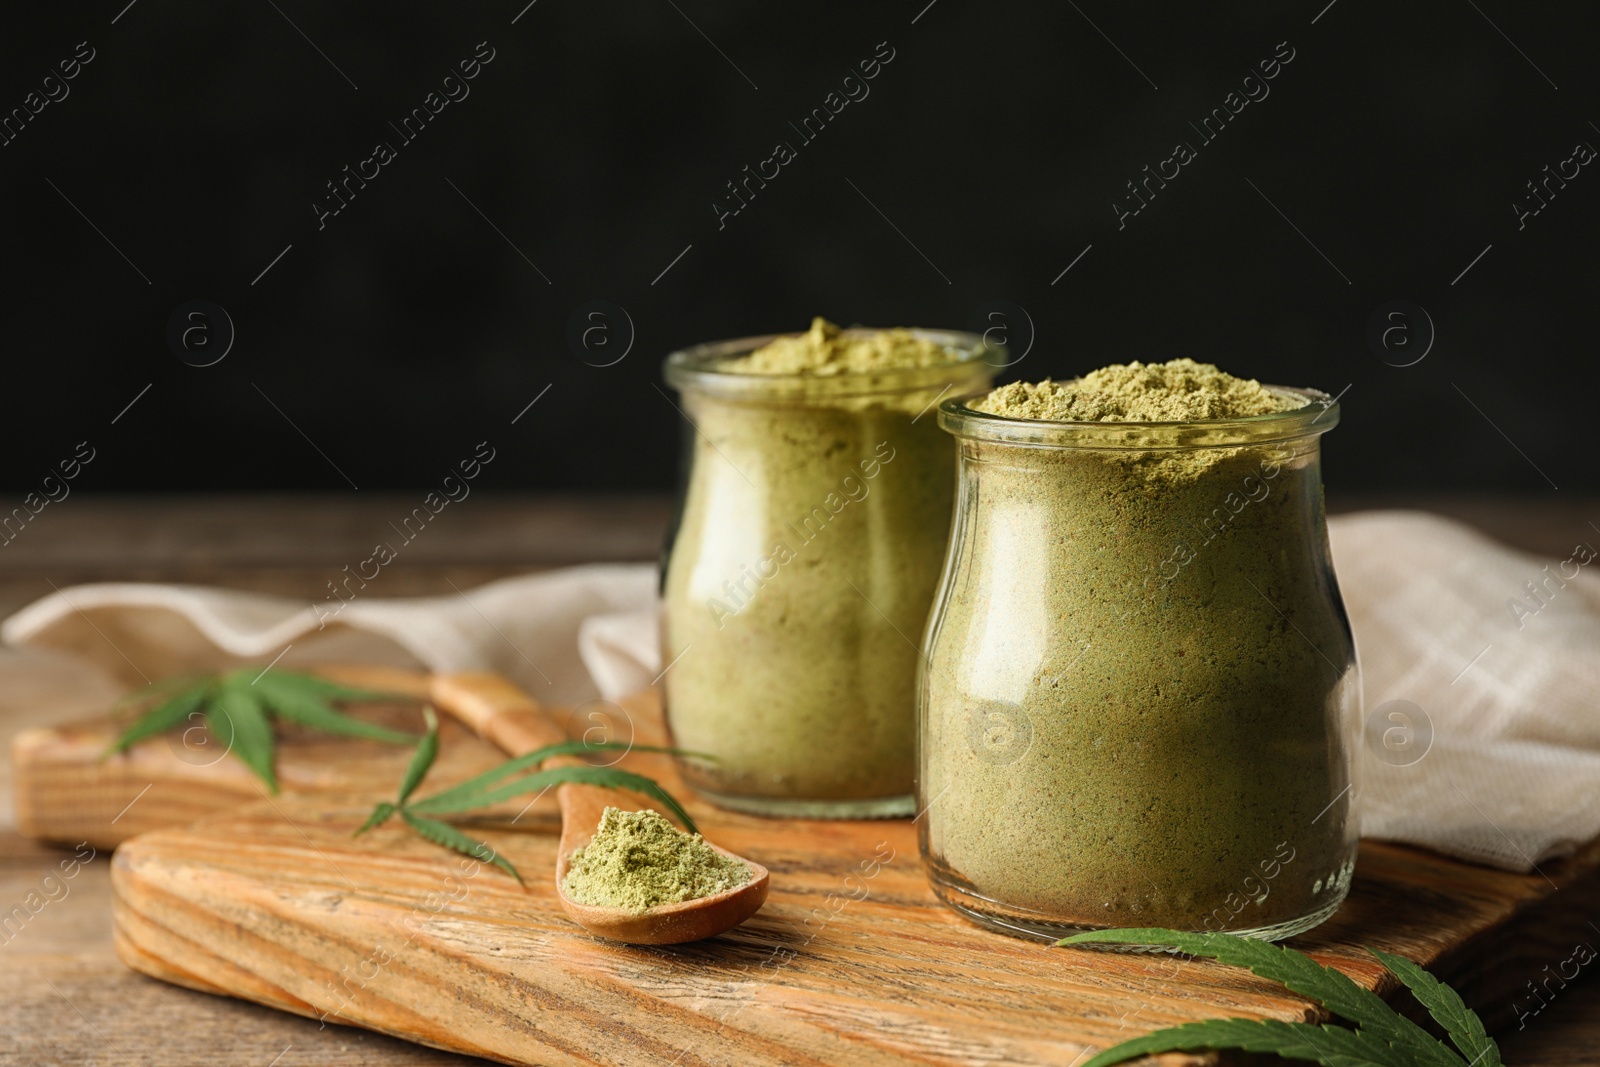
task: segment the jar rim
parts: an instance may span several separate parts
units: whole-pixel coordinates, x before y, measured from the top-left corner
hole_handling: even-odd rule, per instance
[[[1237,418],[1162,422],[1105,421],[1081,422],[1015,418],[974,410],[969,404],[988,394],[979,392],[945,400],[938,406],[939,427],[959,438],[1037,448],[1145,451],[1168,449],[1222,448],[1264,444],[1325,433],[1339,423],[1340,409],[1336,398],[1317,389],[1270,385],[1263,386],[1278,395],[1305,401],[1301,406],[1287,410]]]
[[[944,385],[968,385],[964,379],[980,366],[986,369],[991,376],[1005,365],[1006,349],[970,332],[909,327],[911,336],[932,342],[952,353],[949,361],[921,367],[892,368],[827,375],[805,373],[783,374],[753,374],[724,371],[718,367],[781,338],[801,336],[804,331],[753,336],[698,344],[669,353],[663,364],[663,379],[678,391],[692,390],[728,398],[741,398],[754,401],[780,398],[857,396],[911,392]],[[882,331],[876,328],[853,327],[840,331],[847,336],[866,336]],[[966,371],[960,384],[951,380],[951,371]],[[998,357],[991,363],[989,353]]]

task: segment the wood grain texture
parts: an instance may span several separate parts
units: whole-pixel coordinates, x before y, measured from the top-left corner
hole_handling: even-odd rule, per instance
[[[27,837],[70,844],[84,841],[104,850],[147,830],[182,824],[267,795],[265,787],[240,761],[199,742],[185,744],[183,731],[169,732],[107,759],[103,755],[129,717],[22,731],[12,739],[17,827]],[[326,735],[280,722],[277,769],[284,793],[353,792],[392,792],[402,775],[412,750],[404,746]],[[456,721],[442,722],[443,755],[437,772],[441,778],[465,778],[497,764],[502,754]],[[422,672],[350,665],[321,668],[316,672],[350,685],[429,698],[430,677]],[[425,728],[419,705],[350,705],[346,710],[355,717],[396,729],[419,733]]]
[[[0,949],[0,1000],[10,1008],[0,1019],[0,1064],[4,1067],[81,1067],[86,1064],[113,1064],[117,1067],[239,1067],[465,1067],[486,1062],[347,1027],[326,1025],[233,998],[206,995],[158,981],[128,969],[113,952],[109,855],[101,855],[83,867],[66,896],[51,903]],[[1600,982],[1585,981],[1562,993],[1521,1032],[1513,1025],[1503,1044],[1507,1062],[1522,1067],[1596,1067],[1600,1059]],[[73,854],[0,831],[0,899],[8,906],[39,887],[40,876]]]
[[[359,1025],[434,1046],[512,1063],[840,1064],[1072,1063],[1084,1052],[1153,1028],[1221,1014],[1288,1019],[1316,1019],[1314,1006],[1244,972],[1203,961],[1062,950],[981,931],[938,904],[923,879],[911,821],[778,823],[689,803],[708,838],[771,869],[772,897],[754,919],[719,939],[683,947],[636,948],[594,940],[564,919],[550,879],[558,837],[548,816],[523,829],[478,828],[529,880],[526,890],[493,870],[473,868],[395,825],[351,839],[373,796],[325,797],[246,808],[185,828],[147,834],[119,849],[113,872],[117,951],[135,969],[194,988],[230,992],[286,1011]],[[1491,1015],[1531,973],[1507,945],[1559,946],[1593,909],[1600,890],[1600,857],[1594,851],[1531,876],[1478,868],[1407,848],[1365,844],[1350,901],[1331,922],[1293,943],[1388,996],[1395,990],[1361,944],[1407,955],[1468,986]],[[660,733],[654,698],[625,702],[643,743]],[[635,753],[627,764],[676,785],[669,760]]]
[[[98,852],[69,879],[61,878],[60,862],[73,860],[75,851],[37,843],[0,829],[0,912],[7,916],[32,893],[50,893],[36,914],[0,927],[0,1000],[8,1009],[0,1018],[0,1067],[238,1067],[466,1067],[484,1062],[345,1027],[318,1028],[317,1023],[233,998],[203,995],[151,979],[128,969],[112,950],[111,853]],[[51,893],[41,880],[53,871],[57,880]]]
[[[109,863],[95,861],[75,880],[70,898],[51,903],[16,941],[0,949],[0,1000],[11,1008],[0,1020],[0,1066],[61,1067],[100,1063],[123,1067],[236,1067],[402,1067],[467,1066],[481,1061],[287,1014],[230,998],[202,995],[129,971],[112,953]],[[168,496],[110,497],[83,491],[32,534],[0,553],[0,615],[75,582],[109,580],[178,581],[319,599],[342,566],[365,555],[391,518],[415,505],[412,496]],[[669,507],[665,496],[616,501],[481,494],[447,515],[418,549],[387,567],[382,595],[449,595],[488,580],[555,565],[600,559],[645,560],[656,555]],[[1414,507],[1459,517],[1518,547],[1563,559],[1597,509],[1594,498],[1420,497],[1356,500],[1329,492],[1330,512],[1359,506]],[[1600,983],[1590,969],[1520,1031],[1513,1022],[1502,1039],[1507,1062],[1522,1067],[1600,1067]],[[0,652],[0,736],[89,715],[116,692],[79,670]],[[34,844],[0,828],[0,905],[8,909],[38,886],[39,876],[72,853]],[[1518,986],[1569,955],[1572,944],[1558,944],[1514,980]],[[1422,907],[1450,890],[1448,879],[1419,900]],[[0,783],[10,773],[0,751]],[[494,504],[492,511],[471,512],[481,502]],[[1363,868],[1379,857],[1369,848]]]

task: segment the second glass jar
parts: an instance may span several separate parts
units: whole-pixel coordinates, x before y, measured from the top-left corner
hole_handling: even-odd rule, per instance
[[[921,843],[935,890],[951,907],[996,930],[1053,940],[1078,929],[1157,926],[1279,939],[1307,929],[1333,914],[1349,887],[1356,848],[1349,747],[1361,710],[1355,651],[1328,555],[1318,437],[1338,421],[1338,406],[1317,392],[1277,389],[1306,401],[1295,411],[1209,423],[1070,423],[1007,419],[946,400],[939,417],[960,445],[959,501],[948,561],[928,631],[921,695]]]
[[[679,390],[686,419],[686,463],[672,536],[663,564],[663,689],[673,744],[715,758],[682,763],[688,782],[721,806],[758,813],[840,818],[906,815],[913,811],[916,676],[921,636],[943,560],[954,495],[954,452],[932,409],[940,398],[986,388],[994,374],[981,338],[971,334],[916,330],[916,334],[951,350],[950,364],[829,376],[737,374],[717,369],[773,339],[761,337],[703,345],[668,357],[665,378]]]

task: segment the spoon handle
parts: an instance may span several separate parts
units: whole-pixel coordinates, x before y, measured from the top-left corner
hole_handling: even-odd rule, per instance
[[[496,674],[463,672],[432,675],[431,696],[436,705],[512,756],[520,756],[541,747],[567,740],[566,735],[533,698],[509,681]]]
[[[567,739],[565,733],[528,694],[499,675],[484,673],[433,674],[430,693],[435,704],[514,757]],[[565,783],[556,791],[563,817],[562,856],[589,842],[607,806],[630,810],[649,805],[644,799],[593,784]],[[574,756],[550,758],[546,765],[580,764],[584,762]]]

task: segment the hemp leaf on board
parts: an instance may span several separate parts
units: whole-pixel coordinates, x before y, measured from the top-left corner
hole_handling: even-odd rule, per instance
[[[332,701],[372,703],[419,702],[414,696],[352,688],[308,674],[244,668],[219,675],[189,674],[166,679],[123,698],[118,707],[139,706],[140,714],[106,750],[106,757],[186,723],[203,723],[210,739],[222,744],[250,768],[274,793],[279,790],[276,775],[274,721],[285,720],[325,733],[407,745],[417,743],[419,737],[354,718],[332,707]]]
[[[651,752],[696,755],[679,749],[614,742],[568,741],[546,746],[515,758],[440,793],[412,803],[408,800],[429,771],[438,753],[438,724],[430,708],[424,710],[430,728],[418,747],[400,785],[396,800],[377,804],[366,822],[354,832],[356,837],[396,816],[429,841],[500,868],[522,883],[522,878],[514,866],[485,842],[476,841],[448,823],[430,816],[463,813],[567,782],[576,782],[632,791],[658,800],[675,814],[689,832],[696,832],[696,824],[677,801],[652,778],[611,767],[570,765],[538,770],[540,764],[553,757],[611,750]]]
[[[1294,950],[1258,940],[1217,933],[1188,933],[1158,928],[1095,930],[1062,939],[1057,945],[1114,944],[1169,947],[1251,970],[1319,1003],[1333,1013],[1355,1024],[1357,1028],[1234,1018],[1209,1020],[1156,1031],[1100,1052],[1082,1067],[1109,1067],[1138,1055],[1171,1051],[1232,1050],[1275,1053],[1281,1057],[1314,1062],[1329,1067],[1468,1067],[1502,1067],[1499,1051],[1475,1013],[1467,1008],[1455,991],[1412,962],[1377,950],[1367,949],[1404,984],[1450,1036],[1460,1055],[1339,971]]]

